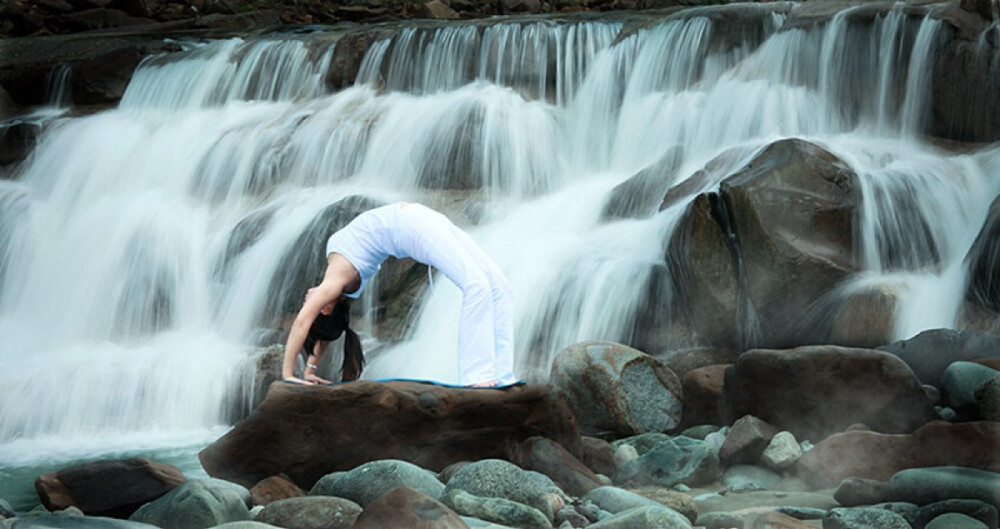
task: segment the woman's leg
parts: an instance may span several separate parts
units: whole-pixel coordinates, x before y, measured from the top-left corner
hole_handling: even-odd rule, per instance
[[[475,384],[498,379],[495,343],[496,339],[492,280],[469,245],[479,250],[467,235],[453,224],[444,216],[430,209],[414,204],[401,208],[399,244],[404,252],[412,258],[438,269],[462,291],[463,296],[459,320],[458,345],[458,376],[460,384]]]

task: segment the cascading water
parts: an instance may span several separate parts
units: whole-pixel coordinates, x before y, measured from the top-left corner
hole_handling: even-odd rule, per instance
[[[841,157],[859,174],[865,198],[861,234],[864,269],[856,284],[884,284],[905,293],[897,333],[900,338],[926,327],[953,325],[964,282],[962,261],[994,196],[1000,157],[993,151],[961,156],[940,153],[918,139],[927,110],[926,80],[940,22],[894,10],[870,25],[852,25],[849,11],[824,26],[785,28],[781,6],[736,40],[706,16],[654,19],[624,34],[626,22],[536,20],[407,28],[370,46],[354,86],[329,94],[324,81],[336,42],[320,35],[220,41],[149,59],[137,71],[118,110],[53,121],[13,181],[0,181],[0,336],[0,478],[20,475],[16,469],[115,454],[174,449],[187,454],[219,435],[253,383],[255,347],[273,344],[283,318],[302,294],[288,276],[291,261],[308,257],[298,241],[336,201],[361,193],[377,201],[404,199],[441,203],[442,189],[484,189],[470,195],[483,202],[482,223],[469,229],[515,284],[517,373],[530,380],[544,380],[556,351],[579,340],[602,339],[630,343],[643,299],[653,285],[669,298],[672,282],[653,279],[665,269],[664,246],[690,197],[713,188],[762,148],[778,138],[806,137]],[[445,280],[436,281],[423,295],[408,338],[397,344],[365,339],[372,356],[366,375],[455,380],[455,329],[459,292]],[[608,221],[601,214],[614,186],[676,151],[675,185],[727,150],[732,155],[681,201],[648,218]],[[362,302],[372,306],[372,288]]]

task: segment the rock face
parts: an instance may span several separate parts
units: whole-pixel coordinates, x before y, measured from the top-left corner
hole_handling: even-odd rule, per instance
[[[437,472],[454,462],[507,457],[506,447],[533,436],[549,437],[574,453],[579,453],[579,435],[574,417],[565,402],[547,386],[520,386],[499,390],[448,388],[422,383],[361,381],[335,386],[301,386],[280,382],[272,385],[265,399],[248,418],[199,454],[203,466],[210,475],[251,486],[264,477],[284,473],[300,487],[309,488],[322,476],[335,471],[352,469],[364,463],[381,459],[400,459]]]
[[[78,465],[38,477],[35,482],[36,490],[44,506],[52,511],[75,507],[87,515],[127,518],[141,506],[162,496],[188,480],[177,468],[140,458],[123,460],[104,460]]]
[[[733,417],[751,414],[782,430],[790,431],[796,438],[816,442],[855,423],[862,423],[878,431],[893,433],[908,433],[937,416],[919,382],[907,366],[893,355],[873,350],[844,348],[832,346],[811,346],[787,350],[756,350],[745,353],[726,371],[725,397]]]
[[[795,466],[796,473],[818,486],[836,485],[846,478],[861,478],[888,482],[898,471],[920,467],[959,466],[996,472],[1000,471],[1000,460],[995,456],[1000,445],[1000,423],[989,421],[953,424],[935,421],[926,425],[909,435],[891,435],[868,431],[853,431],[836,434],[819,443],[799,459]]]
[[[680,294],[675,301],[676,310],[688,311],[690,326],[717,346],[735,347],[748,346],[784,347],[801,343],[805,332],[813,343],[824,337],[833,321],[809,321],[811,305],[858,267],[853,248],[854,221],[861,198],[856,175],[836,157],[813,143],[791,138],[771,144],[720,185],[718,192],[704,193],[693,199],[668,244],[667,254]],[[836,314],[836,309],[822,312]]]
[[[589,434],[611,431],[622,437],[646,432],[671,430],[679,425],[682,411],[682,386],[676,375],[655,358],[624,345],[594,341],[572,345],[559,353],[553,363],[550,381],[566,399],[578,418],[582,432]]]

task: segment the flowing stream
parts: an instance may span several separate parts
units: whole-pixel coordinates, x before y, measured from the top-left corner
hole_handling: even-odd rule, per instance
[[[26,509],[36,501],[30,488],[35,473],[89,458],[141,454],[176,463],[194,476],[201,472],[193,453],[226,431],[234,413],[250,402],[259,349],[280,342],[280,314],[302,293],[288,292],[287,264],[303,251],[295,243],[330,204],[359,193],[377,200],[435,201],[455,177],[471,184],[482,222],[467,227],[514,283],[518,376],[542,381],[559,349],[588,338],[630,343],[640,305],[654,272],[665,267],[665,244],[684,207],[682,203],[643,220],[601,220],[610,190],[679,146],[683,153],[676,184],[732,148],[739,158],[703,184],[707,190],[773,140],[798,136],[820,144],[846,161],[861,177],[865,202],[860,238],[865,269],[856,285],[887,285],[903,294],[895,337],[905,338],[923,329],[954,326],[965,283],[964,258],[998,190],[1000,157],[995,149],[960,155],[942,152],[920,137],[929,111],[927,81],[942,23],[895,10],[862,27],[851,24],[848,11],[822,27],[782,29],[786,16],[777,9],[744,35],[724,37],[708,17],[664,18],[623,34],[627,22],[604,18],[413,26],[371,45],[354,86],[332,93],[324,82],[336,42],[319,34],[185,44],[185,51],[147,60],[135,74],[118,109],[52,121],[14,180],[0,180],[0,479],[0,495]],[[373,352],[366,377],[428,378],[454,382],[458,290],[442,278],[425,291],[405,341],[387,344],[366,333],[366,348]],[[232,253],[233,239],[253,221],[240,252]],[[58,91],[57,106],[70,106]]]

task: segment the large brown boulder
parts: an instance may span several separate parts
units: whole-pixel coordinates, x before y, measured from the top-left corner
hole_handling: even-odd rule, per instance
[[[875,430],[890,433],[908,433],[937,417],[932,404],[918,380],[908,366],[897,357],[885,352],[829,346],[808,346],[789,350],[754,350],[744,353],[726,372],[724,392],[729,419],[749,414],[794,434],[797,439],[818,441],[855,423],[862,423]]]
[[[406,528],[411,529],[456,529],[469,528],[457,513],[439,501],[416,490],[406,486],[393,489],[366,507],[355,522],[354,529]]]
[[[986,421],[953,424],[937,421],[928,424],[910,434],[887,434],[870,431],[851,431],[832,435],[804,454],[794,468],[799,475],[816,486],[832,486],[848,478],[860,478],[887,482],[898,471],[911,468],[941,466],[954,466],[974,468],[995,472],[1000,471],[1000,422]]]
[[[691,202],[670,239],[666,255],[679,291],[674,308],[683,311],[697,332],[712,345],[734,347],[751,345],[781,347],[824,341],[832,323],[826,318],[837,313],[836,299],[827,310],[816,312],[813,304],[859,268],[853,237],[861,196],[856,174],[834,155],[815,144],[799,139],[786,139],[767,146],[720,184],[718,191],[702,193]]]
[[[545,436],[577,455],[580,451],[580,439],[575,418],[566,404],[550,387],[538,385],[517,386],[504,389],[467,389],[412,382],[386,382],[360,381],[336,386],[303,386],[282,382],[272,384],[265,399],[244,421],[199,454],[203,467],[211,475],[249,487],[266,477],[283,473],[302,488],[308,489],[321,477],[332,472],[352,469],[366,462],[384,459],[400,459],[437,472],[455,462],[508,457],[508,448],[532,436]]]
[[[51,511],[75,507],[88,515],[127,518],[141,506],[162,496],[187,481],[186,477],[175,467],[141,458],[132,458],[123,460],[103,460],[86,463],[66,468],[53,473],[41,475],[35,480],[35,488],[44,506]]]

